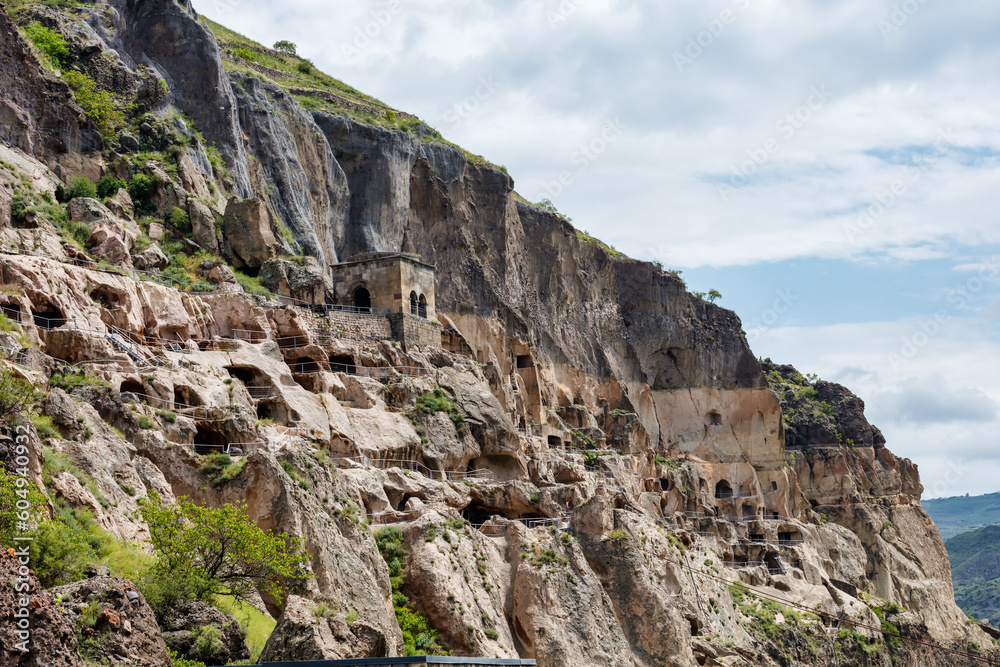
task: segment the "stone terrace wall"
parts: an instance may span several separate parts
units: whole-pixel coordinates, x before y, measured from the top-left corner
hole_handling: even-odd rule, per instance
[[[392,314],[387,318],[391,326],[394,338],[407,345],[430,346],[440,347],[442,343],[441,326],[426,319],[406,314]]]
[[[330,311],[328,315],[331,327],[330,333],[342,338],[360,340],[387,340],[395,338],[393,329],[388,319],[382,316],[345,312]],[[437,344],[441,344],[439,339]]]

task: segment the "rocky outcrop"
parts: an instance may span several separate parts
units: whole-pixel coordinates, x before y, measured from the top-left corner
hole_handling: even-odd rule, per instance
[[[295,100],[277,86],[243,74],[233,74],[233,87],[239,107],[240,122],[249,137],[254,154],[260,156],[263,176],[273,188],[274,196],[270,199],[277,215],[293,232],[305,255],[315,257],[323,268],[337,262],[339,253],[344,251],[344,239],[350,196],[346,177],[329,144],[310,114],[302,109]]]
[[[226,250],[237,268],[259,269],[267,260],[275,256],[279,245],[272,232],[272,220],[266,202],[258,198],[243,200],[232,198],[228,202],[223,220],[223,231],[226,243]]]
[[[182,656],[208,664],[247,664],[251,658],[240,626],[234,618],[203,602],[192,601],[170,610],[160,624],[162,635],[168,648]],[[206,635],[210,640],[197,641]]]
[[[103,143],[96,127],[85,119],[83,111],[74,101],[67,85],[48,76],[34,58],[6,13],[0,11],[0,92],[0,140],[42,160],[64,177],[85,171],[92,171],[90,154],[101,150]]]
[[[332,302],[332,285],[328,276],[314,257],[304,257],[301,262],[279,259],[266,261],[260,268],[259,278],[261,285],[273,293],[299,300],[306,303],[319,304]]]
[[[116,0],[112,5],[118,10],[102,28],[102,37],[124,57],[132,68],[144,65],[151,67],[166,81],[168,100],[193,120],[208,140],[214,143],[225,156],[231,175],[233,192],[242,197],[250,196],[252,190],[246,155],[240,133],[236,106],[229,80],[223,69],[217,44],[212,34],[197,21],[193,8],[170,0]]]
[[[52,592],[43,590],[34,574],[25,565],[23,571],[14,550],[1,549],[0,554],[0,634],[0,663],[12,667],[82,667],[84,662],[80,655],[73,619],[58,603]],[[18,627],[23,614],[27,615],[26,619]]]
[[[153,612],[133,583],[125,579],[102,576],[95,577],[52,589],[51,594],[60,600],[60,605],[80,628],[86,644],[84,657],[91,661],[114,665],[133,665],[143,667],[170,667],[172,663],[157,625]]]

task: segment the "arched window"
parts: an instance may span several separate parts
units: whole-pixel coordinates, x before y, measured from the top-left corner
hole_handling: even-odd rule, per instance
[[[363,287],[358,287],[353,294],[353,306],[363,312],[371,312],[371,297],[369,291]]]
[[[412,290],[409,297],[410,303],[410,314],[415,316],[418,315],[418,301],[417,294]]]
[[[716,486],[715,497],[720,499],[733,498],[734,496],[732,486],[725,480],[720,480]]]
[[[418,311],[419,317],[427,319],[427,303],[424,295],[420,295],[419,300],[418,307]]]

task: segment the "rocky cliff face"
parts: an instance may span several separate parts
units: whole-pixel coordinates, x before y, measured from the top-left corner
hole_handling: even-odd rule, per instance
[[[509,174],[445,142],[429,128],[258,44],[220,42],[184,2],[121,0],[62,8],[12,2],[7,9],[19,26],[42,25],[65,36],[68,66],[88,75],[134,115],[103,140],[56,72],[46,70],[7,14],[0,14],[7,66],[0,80],[0,220],[0,305],[11,321],[0,335],[5,371],[28,379],[43,392],[36,406],[55,431],[32,435],[33,478],[55,505],[86,513],[118,541],[144,544],[149,532],[137,516],[137,500],[151,491],[213,507],[242,502],[260,527],[303,539],[313,575],[283,602],[261,598],[258,606],[277,621],[277,629],[256,653],[265,660],[396,656],[415,642],[406,619],[418,614],[455,655],[537,658],[539,665],[790,665],[835,658],[857,664],[945,665],[954,659],[909,638],[963,650],[991,651],[992,641],[957,611],[941,538],[918,504],[921,489],[915,465],[893,456],[851,392],[754,358],[735,314],[690,295],[677,276],[618,254],[554,215],[518,199]],[[399,345],[375,316],[317,313],[252,294],[255,274],[275,293],[339,298],[323,274],[338,262],[368,252],[410,252],[435,265],[440,345]],[[121,177],[129,187],[103,202],[80,195],[67,206],[56,202],[57,187],[77,175]],[[386,522],[398,529],[404,562],[387,562],[374,535]],[[102,597],[131,584],[95,576],[65,592]],[[79,649],[39,646],[47,664],[78,663]],[[204,456],[227,450],[242,462],[221,478]],[[171,645],[190,650],[187,625],[161,621]],[[67,633],[67,621],[52,610],[52,633]],[[65,456],[76,468],[51,474]],[[158,641],[149,659],[164,660]]]

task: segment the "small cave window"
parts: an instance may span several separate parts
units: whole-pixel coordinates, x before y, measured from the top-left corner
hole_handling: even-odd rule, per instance
[[[665,492],[671,490],[672,484],[669,478],[662,478],[659,480],[660,484],[661,490]]]
[[[341,373],[346,373],[352,375],[357,374],[356,364],[352,356],[346,355],[336,355],[330,357],[330,364],[332,372]]]
[[[369,290],[364,287],[359,287],[354,290],[352,298],[353,306],[362,312],[371,312],[371,296]]]
[[[228,448],[228,444],[227,438],[220,433],[203,425],[198,425],[194,441],[195,445],[194,449],[196,454],[201,455],[223,452]]]
[[[422,293],[419,298],[418,305],[418,316],[425,319],[427,318],[427,302],[425,297]]]
[[[727,480],[721,480],[716,484],[715,497],[719,499],[725,499],[734,497],[733,489]]]
[[[755,519],[757,515],[754,507],[747,506],[743,508],[742,517],[744,521],[749,520]]]
[[[103,306],[108,309],[114,309],[119,306],[120,298],[118,294],[104,289],[97,288],[91,291],[90,296],[94,302]]]
[[[748,536],[749,541],[754,542],[765,542],[765,535],[758,533],[753,533]]]
[[[771,483],[772,491],[776,491],[778,490],[778,486],[776,481],[772,481]]]
[[[518,369],[529,368],[533,367],[533,361],[530,355],[518,355],[516,359],[516,366]]]
[[[257,406],[256,410],[258,419],[263,420],[268,419],[279,423],[280,420],[278,412],[274,403],[269,401],[261,401]]]
[[[721,414],[717,411],[713,410],[706,414],[705,419],[705,424],[713,426],[722,424],[722,418]]]
[[[35,326],[42,329],[50,330],[62,326],[66,322],[64,313],[46,300],[33,307],[33,318]]]
[[[409,296],[410,308],[410,314],[416,316],[418,315],[418,299],[417,294],[412,290]]]
[[[121,385],[119,391],[120,394],[131,394],[139,398],[143,397],[145,394],[145,388],[140,382],[133,380],[125,380]]]
[[[254,385],[256,382],[256,374],[252,369],[235,367],[227,367],[226,369],[231,378],[240,380],[244,385],[249,387]]]
[[[175,406],[181,406],[200,407],[201,403],[196,393],[191,388],[183,386],[174,386],[174,400]]]
[[[549,435],[547,438],[548,445],[551,447],[562,447],[563,441],[559,436],[555,435]]]

